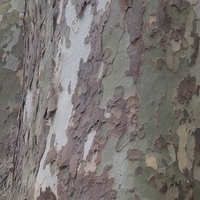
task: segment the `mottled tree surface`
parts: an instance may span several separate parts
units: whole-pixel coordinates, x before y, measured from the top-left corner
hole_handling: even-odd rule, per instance
[[[199,96],[200,80],[199,31],[200,33],[200,1],[195,0],[67,0],[25,1],[25,5],[21,4],[16,0],[4,0],[0,5],[1,56],[0,69],[0,95],[1,159],[0,187],[2,199],[33,200],[165,200],[198,200],[200,196],[200,100]],[[24,17],[21,13],[19,21],[19,13],[24,11]]]
[[[20,0],[1,0],[0,3],[0,199],[3,200],[12,199],[10,195],[13,186],[14,164],[14,153],[16,146],[16,142],[18,135],[18,120],[17,118],[19,109],[21,102],[22,87],[23,79],[23,56],[24,50],[23,25],[22,21],[19,21],[19,13],[24,11],[24,1]]]

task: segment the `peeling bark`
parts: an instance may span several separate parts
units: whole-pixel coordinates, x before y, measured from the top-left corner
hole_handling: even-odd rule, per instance
[[[82,0],[26,1],[24,5],[18,5],[12,0],[0,2],[0,35],[1,39],[0,88],[1,105],[0,110],[0,126],[2,130],[0,137],[0,149],[4,156],[0,155],[1,168],[0,183],[1,195],[3,199],[31,199],[38,200],[49,199],[68,200],[90,199],[95,200],[150,199],[159,200],[183,199],[190,200],[199,198],[200,179],[199,166],[200,162],[199,151],[200,113],[199,108],[199,85],[200,81],[199,70],[199,12],[200,2],[188,0],[173,1],[161,0],[156,1],[124,0],[108,0],[100,1]]]

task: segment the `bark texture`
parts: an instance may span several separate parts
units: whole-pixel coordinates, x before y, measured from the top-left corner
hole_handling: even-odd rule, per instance
[[[162,199],[171,200],[197,200],[200,195],[200,114],[199,104],[200,74],[199,62],[200,2],[196,0],[76,0],[65,0],[25,1],[25,7],[17,8],[15,0],[4,0],[0,5],[0,37],[4,37],[1,52],[2,61],[0,65],[2,72],[0,89],[6,87],[10,97],[5,99],[5,92],[1,91],[2,101],[0,109],[8,110],[0,126],[3,130],[0,136],[3,143],[0,147],[5,153],[1,158],[3,167],[7,161],[12,165],[8,168],[4,167],[0,181],[3,195],[9,195],[9,199],[58,200],[158,200]],[[22,28],[17,20],[22,9],[24,13]],[[15,107],[21,102],[19,112],[15,115]],[[23,74],[20,66],[23,55]],[[22,90],[21,99],[17,98]],[[9,36],[16,39],[9,41]],[[9,80],[3,81],[8,76]],[[16,120],[18,115],[18,124]]]
[[[3,200],[12,199],[10,195],[10,191],[12,190],[14,177],[14,153],[16,145],[16,141],[18,136],[18,120],[17,118],[21,102],[22,87],[23,79],[23,57],[24,47],[23,30],[22,21],[19,21],[19,14],[24,11],[24,2],[21,0],[16,1],[14,0],[2,0],[0,3],[0,199]]]

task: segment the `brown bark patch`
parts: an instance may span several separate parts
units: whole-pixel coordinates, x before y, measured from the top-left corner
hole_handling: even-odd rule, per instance
[[[135,174],[137,175],[142,174],[143,170],[144,169],[140,166],[139,166],[135,168]]]
[[[141,28],[143,21],[143,13],[145,9],[145,6],[141,0],[136,0],[133,5],[134,7],[129,8],[127,11],[126,18],[127,30],[130,35],[130,42],[133,42],[141,36]],[[130,5],[129,3],[128,5]]]
[[[155,175],[152,175],[152,176],[148,178],[147,182],[151,184],[152,186],[157,187],[157,184]]]
[[[162,194],[165,194],[167,192],[168,188],[167,184],[163,184],[159,190]]]
[[[140,196],[136,194],[135,195],[135,200],[141,200]]]
[[[83,13],[82,12],[87,4],[91,2],[91,0],[76,0],[75,7],[77,15],[79,16]]]
[[[127,76],[132,76],[134,81],[136,82],[140,74],[140,70],[141,56],[143,48],[143,43],[141,39],[138,39],[138,40],[130,44],[127,49],[127,54],[129,55],[130,61],[130,70],[125,72]]]
[[[190,5],[189,1],[185,0],[171,0],[171,5],[177,6],[175,7],[179,10],[181,10],[186,9],[190,7]]]
[[[130,6],[131,8],[132,2],[133,0],[119,0],[119,7],[126,11]]]
[[[77,156],[73,156],[70,161],[70,166],[69,170],[72,176],[72,178],[74,178],[76,174],[78,161],[78,156],[76,155]]]
[[[195,148],[194,149],[196,153],[199,152],[200,152],[200,128],[197,128],[193,134],[194,134],[195,140]]]
[[[191,66],[195,64],[196,62],[197,56],[198,58],[199,48],[199,42],[200,38],[197,33],[192,32],[191,34],[194,38],[194,42],[193,47],[194,51],[192,55],[191,56],[191,60],[190,64]]]
[[[189,75],[179,82],[179,84],[177,90],[178,95],[177,97],[178,101],[182,104],[187,104],[192,98],[193,94],[194,94],[198,95],[199,91],[199,89],[200,88],[196,87],[196,79],[193,75],[191,78],[190,73]]]
[[[39,198],[38,196],[36,200],[56,200],[56,197],[54,193],[52,192],[50,187],[48,187],[48,189],[47,187],[45,191],[41,191],[40,194]]]
[[[44,164],[43,168],[45,168],[47,164],[51,164],[52,162],[56,160],[57,154],[55,147],[50,147],[50,149],[48,153],[47,154]]]
[[[181,110],[179,109],[174,109],[173,115],[176,120],[180,115],[181,113]]]
[[[140,150],[136,149],[129,149],[127,152],[127,158],[132,161],[135,160],[139,159],[142,155],[143,154]]]
[[[121,9],[127,9],[125,17],[125,21],[127,28],[127,32],[129,33],[130,37],[130,42],[131,42],[128,48],[127,49],[127,54],[129,55],[130,61],[130,71],[127,71],[126,74],[128,76],[132,76],[134,81],[135,82],[136,82],[139,76],[140,72],[139,68],[141,60],[141,56],[143,48],[143,43],[141,37],[141,32],[143,21],[143,14],[145,10],[146,7],[143,1],[139,0],[137,0],[133,2],[129,1],[119,1],[119,2]],[[132,3],[132,7],[131,4],[131,2]]]
[[[162,135],[161,135],[155,139],[154,142],[154,146],[159,149],[166,148],[167,148],[167,147],[169,143],[164,139]]]
[[[70,140],[69,143],[62,148],[58,155],[58,166],[60,167],[64,167],[69,165],[70,159],[73,154],[73,152],[74,142]]]
[[[157,69],[160,70],[161,70],[164,64],[164,62],[162,58],[158,57],[159,58],[154,58],[153,61],[154,62]]]

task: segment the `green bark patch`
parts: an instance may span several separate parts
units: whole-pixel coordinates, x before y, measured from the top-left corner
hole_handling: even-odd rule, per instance
[[[0,6],[0,14],[5,14],[11,7],[10,3],[1,3]]]
[[[19,20],[19,12],[15,11],[14,11],[10,13],[9,13],[5,16],[7,16],[7,22],[12,25],[17,23]]]

